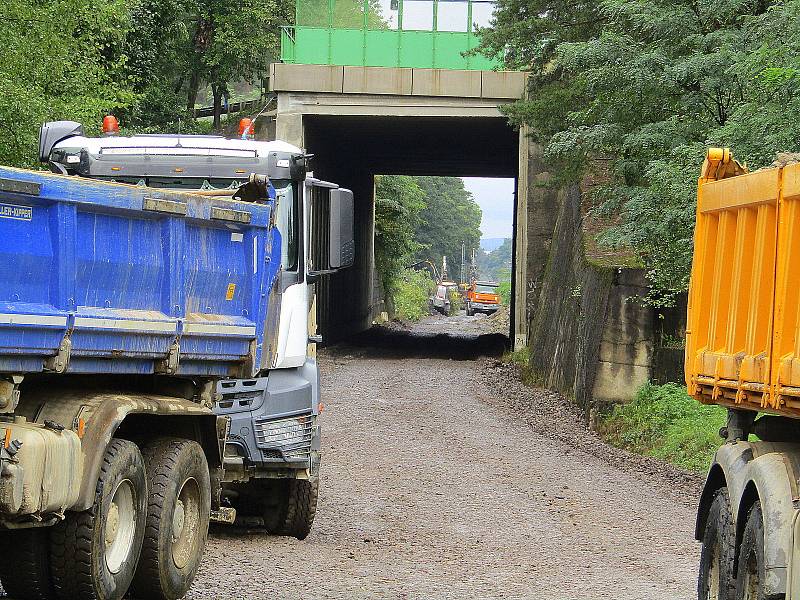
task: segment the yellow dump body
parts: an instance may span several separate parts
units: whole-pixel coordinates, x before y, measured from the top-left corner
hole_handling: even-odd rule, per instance
[[[689,298],[685,370],[689,393],[701,402],[775,413],[800,418],[800,163],[749,173],[734,161],[728,150],[712,149],[708,153],[699,182],[694,255]]]

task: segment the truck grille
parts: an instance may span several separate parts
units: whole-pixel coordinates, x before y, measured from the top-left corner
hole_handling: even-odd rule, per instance
[[[277,420],[256,422],[254,427],[257,443],[260,448],[278,450],[282,453],[284,460],[290,461],[307,460],[310,454],[314,420],[312,414],[303,416]]]

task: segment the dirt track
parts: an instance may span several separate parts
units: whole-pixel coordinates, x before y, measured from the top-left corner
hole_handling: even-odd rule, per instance
[[[581,426],[570,406],[553,393],[531,391],[510,380],[511,370],[491,359],[449,360],[446,355],[474,356],[472,349],[462,353],[466,340],[435,336],[456,323],[433,318],[418,327],[425,339],[398,332],[367,335],[358,345],[337,348],[323,355],[324,443],[320,505],[314,529],[305,542],[238,531],[213,534],[202,570],[188,598],[482,598],[679,600],[692,598],[698,549],[692,535],[697,479],[606,447]]]

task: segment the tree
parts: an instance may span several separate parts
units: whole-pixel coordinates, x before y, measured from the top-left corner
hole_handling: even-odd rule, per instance
[[[414,178],[406,176],[377,176],[376,181],[375,224],[375,255],[376,267],[381,277],[386,297],[391,297],[396,290],[398,279],[403,269],[408,266],[419,245],[414,239],[415,230],[420,221],[420,213],[425,207],[424,194]]]
[[[538,0],[501,0],[492,28],[484,31],[481,51],[505,58],[508,66],[530,68],[533,73],[530,97],[507,110],[514,124],[528,123],[535,139],[545,144],[548,160],[563,180],[577,181],[599,157],[610,160],[609,180],[593,198],[601,211],[621,215],[620,221],[600,238],[607,244],[632,246],[647,266],[654,289],[654,300],[665,301],[688,286],[696,181],[705,146],[733,144],[735,153],[756,167],[769,163],[776,152],[800,150],[797,79],[800,43],[797,0],[771,3],[763,0],[725,0],[713,4],[682,0],[609,0],[551,5]]]
[[[486,253],[478,249],[477,256],[478,270],[480,279],[485,280],[500,281],[506,278],[510,279],[513,251],[511,238],[506,238],[501,245],[493,251]]]
[[[128,3],[124,0],[97,1],[93,0],[44,0],[33,3],[28,0],[5,0],[0,6],[0,37],[3,41],[3,51],[0,63],[0,164],[28,167],[38,164],[37,145],[39,126],[47,120],[69,119],[85,123],[89,132],[99,131],[102,114],[129,106],[135,99],[124,70],[126,59],[123,50],[125,34],[129,25]]]
[[[460,262],[462,243],[465,244],[468,255],[473,248],[479,248],[480,238],[481,211],[470,192],[465,189],[462,179],[450,177],[417,177],[416,181],[424,193],[426,207],[420,212],[420,223],[416,230],[415,241],[420,245],[416,255],[418,260],[430,259],[439,266],[443,256],[447,256],[450,262],[452,275],[452,266]]]
[[[136,124],[171,123],[186,112],[193,111],[201,85],[210,85],[213,99],[213,128],[219,129],[224,97],[233,81],[244,80],[252,83],[264,77],[270,65],[278,56],[280,44],[280,25],[292,22],[294,3],[289,0],[143,0],[134,10],[134,30],[127,40],[131,59],[128,67],[137,89],[145,100],[133,116]]]

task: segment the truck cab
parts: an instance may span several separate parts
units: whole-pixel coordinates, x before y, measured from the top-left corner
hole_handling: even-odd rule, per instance
[[[487,281],[473,281],[468,290],[466,296],[466,312],[469,317],[479,312],[487,314],[492,314],[500,308],[501,304],[501,298],[498,292],[499,284]]]

